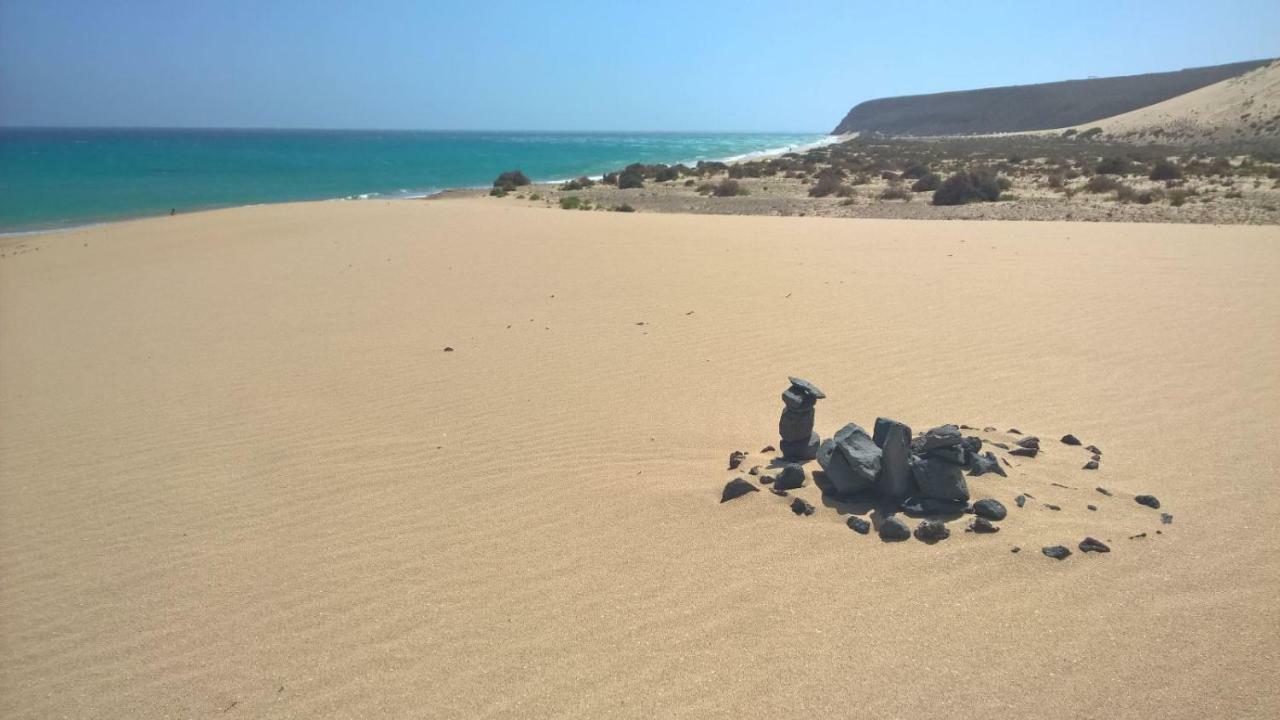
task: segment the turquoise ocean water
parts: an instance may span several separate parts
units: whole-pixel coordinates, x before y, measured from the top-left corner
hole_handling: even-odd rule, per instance
[[[448,188],[487,186],[500,171],[520,168],[535,181],[549,181],[619,169],[632,162],[667,163],[725,159],[824,141],[820,134],[609,133],[507,133],[483,132],[89,129],[0,129],[0,232],[40,230],[142,216],[248,204],[317,199],[420,196]]]

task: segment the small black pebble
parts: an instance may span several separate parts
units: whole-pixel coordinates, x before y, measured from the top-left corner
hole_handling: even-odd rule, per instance
[[[1047,556],[1054,559],[1060,560],[1064,559],[1072,554],[1070,550],[1064,546],[1058,545],[1056,546],[1047,546],[1042,548],[1042,553]]]
[[[871,523],[865,519],[857,516],[851,516],[847,522],[848,527],[849,527],[860,534],[868,534],[871,528]]]
[[[1010,428],[1007,432],[1010,434],[1015,434],[1022,435],[1021,431],[1015,428]]]
[[[776,495],[784,497],[788,496],[789,494],[787,490],[776,488],[771,488],[771,492]]]
[[[945,539],[950,536],[950,531],[942,521],[926,519],[921,521],[916,528],[914,532],[915,537],[919,540],[931,544]]]
[[[752,467],[749,471],[749,475],[759,475],[761,467],[757,465]]]
[[[1086,450],[1096,455],[1101,455],[1101,451],[1094,445],[1090,445],[1085,447]]]
[[[1144,533],[1140,533],[1129,537],[1130,540],[1138,539],[1147,537],[1147,535],[1144,531]]]
[[[983,430],[985,432],[995,432],[996,428],[988,426],[989,427],[984,427]]]
[[[1096,511],[1097,509],[1098,508],[1094,505],[1090,504],[1091,505],[1087,505],[1087,508],[1092,511]]]
[[[759,452],[764,453],[775,452],[776,448],[771,445],[767,445]]]
[[[1044,503],[1042,506],[1050,510],[1057,511],[1061,510],[1060,506],[1054,504]]]
[[[1015,499],[1016,505],[1020,508],[1024,507],[1027,499],[1025,495],[1018,495]]]
[[[736,469],[746,457],[746,453],[742,451],[732,451],[729,457],[728,464],[728,470]]]
[[[1073,446],[1077,446],[1081,445],[1081,441],[1072,434],[1066,434],[1061,439],[1061,443]]]
[[[1099,468],[1099,463],[1095,460],[1090,460],[1084,465],[1082,469],[1087,470],[1095,470]]]
[[[1139,504],[1155,509],[1160,509],[1160,502],[1154,495],[1139,495],[1135,497],[1135,501]]]
[[[1020,547],[1016,546],[1015,545],[1012,549],[1011,547],[1011,553],[1015,553],[1015,554],[1020,552]]]
[[[975,517],[969,526],[968,531],[981,534],[998,532],[999,528],[991,523],[991,521],[983,517]]]
[[[797,497],[793,499],[790,508],[797,515],[809,516],[814,514],[815,510],[814,506],[806,500]]]
[[[446,346],[443,350],[443,352],[454,352],[454,348],[449,346]]]
[[[1162,524],[1171,524],[1173,520],[1173,516],[1168,513],[1161,513],[1161,520]]]
[[[1112,493],[1108,490],[1102,487],[1096,487],[1096,491],[1106,496],[1112,496]]]
[[[1083,552],[1099,552],[1106,553],[1110,552],[1110,548],[1106,544],[1092,537],[1087,537],[1079,543],[1079,549]]]

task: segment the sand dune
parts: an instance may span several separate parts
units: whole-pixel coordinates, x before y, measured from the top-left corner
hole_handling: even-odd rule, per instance
[[[0,714],[9,717],[901,717],[933,712],[962,717],[1275,717],[1280,707],[1272,663],[1280,649],[1277,470],[1270,451],[1280,428],[1280,233],[1276,228],[1049,223],[965,223],[567,212],[461,200],[295,204],[161,218],[4,241],[0,284]],[[1048,442],[1040,459],[1016,461],[1008,479],[977,477],[974,490],[1011,506],[1001,533],[897,545],[853,533],[812,486],[799,490],[819,511],[801,519],[768,492],[718,504],[728,452],[772,444],[787,374],[806,376],[829,394],[817,409],[820,432],[887,414],[921,429],[945,421],[1035,432],[1047,440],[1071,432],[1105,451],[1101,470],[1082,472],[1080,450]],[[1051,561],[1039,546],[1077,543],[1086,534],[1111,541],[1113,553]],[[1131,502],[1142,491],[1159,495],[1174,524]],[[1012,507],[1020,491],[1063,508]]]
[[[1280,60],[1240,76],[1221,81],[1152,105],[1101,120],[1078,125],[1074,128],[1080,132],[1099,126],[1108,136],[1117,137],[1144,135],[1153,140],[1178,138],[1228,140],[1244,138],[1280,137]]]

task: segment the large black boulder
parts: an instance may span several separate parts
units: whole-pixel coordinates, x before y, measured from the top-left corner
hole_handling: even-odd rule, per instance
[[[742,478],[738,477],[728,482],[723,489],[722,494],[721,503],[734,499],[753,492],[759,492],[759,488],[753,484]]]
[[[933,428],[927,431],[913,443],[916,452],[923,453],[937,448],[957,446],[963,442],[963,438],[958,427],[953,423]]]
[[[849,494],[860,492],[872,487],[881,469],[882,452],[860,426],[851,423],[837,431],[834,437],[822,443],[817,454],[817,458],[827,477],[838,493]]]
[[[894,498],[902,498],[914,492],[915,488],[911,472],[911,454],[910,450],[911,430],[907,425],[885,418],[876,419],[873,441],[882,451],[880,470],[875,480],[875,489],[882,495]]]
[[[969,491],[960,466],[945,461],[932,458],[917,458],[913,464],[912,471],[915,483],[924,496],[945,500],[967,502],[969,498]]]

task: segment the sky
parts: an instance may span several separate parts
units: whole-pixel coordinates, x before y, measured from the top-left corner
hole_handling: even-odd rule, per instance
[[[843,1],[595,0],[590,2],[330,0],[0,0],[0,126],[327,128],[533,130],[829,132],[856,102],[880,97],[1158,71],[1280,56],[1280,0],[1230,0],[945,2]]]

